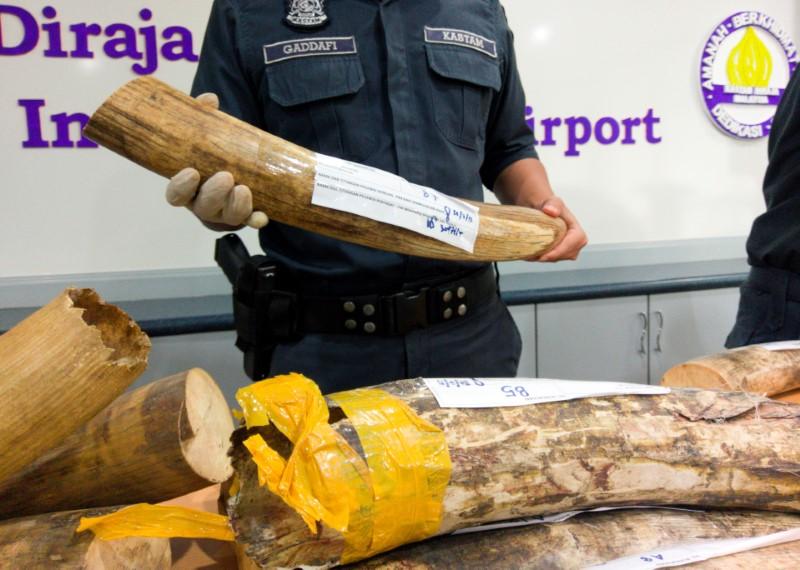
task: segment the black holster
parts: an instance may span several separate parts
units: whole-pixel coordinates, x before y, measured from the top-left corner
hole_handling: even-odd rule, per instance
[[[244,354],[244,368],[247,375],[254,381],[266,378],[269,374],[272,355],[277,343],[299,339],[296,295],[281,289],[281,285],[286,279],[277,263],[267,255],[251,256],[237,234],[228,234],[216,241],[215,259],[233,286],[233,312],[237,336],[236,345]]]

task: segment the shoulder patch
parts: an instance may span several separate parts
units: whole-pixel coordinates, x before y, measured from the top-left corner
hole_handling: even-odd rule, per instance
[[[329,37],[325,38],[319,37],[304,39],[298,39],[279,42],[262,46],[265,64],[271,64],[290,59],[315,56],[336,55],[357,54],[357,49],[354,36],[346,37]]]
[[[431,43],[455,45],[472,49],[480,52],[493,58],[497,58],[497,46],[496,42],[477,34],[468,31],[448,28],[435,28],[424,26],[425,38],[425,42]]]

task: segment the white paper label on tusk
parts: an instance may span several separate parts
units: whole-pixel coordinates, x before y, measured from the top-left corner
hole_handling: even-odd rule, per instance
[[[439,379],[423,379],[441,408],[481,408],[518,406],[595,397],[606,397],[622,395],[661,395],[670,393],[670,389],[666,387],[620,382],[610,382],[519,378],[443,378]]]
[[[401,177],[381,170],[317,153],[317,165],[312,200],[312,204],[350,213],[410,230],[473,253],[481,216],[478,208],[429,188],[409,182]]]
[[[761,348],[771,351],[779,351],[800,350],[800,340],[793,340],[789,341],[782,341],[755,345]]]
[[[585,513],[593,513],[618,510],[634,509],[657,510],[667,510],[689,512],[703,512],[699,510],[683,508],[660,506],[650,506],[643,505],[639,506],[609,507],[600,507],[593,509],[578,511],[568,511],[552,515],[527,517],[496,523],[489,523],[479,526],[460,529],[450,534],[466,534],[491,530],[496,530],[536,525],[541,524],[560,523]]]
[[[746,551],[753,550],[779,544],[800,540],[800,529],[793,529],[759,537],[745,538],[704,540],[688,542],[646,552],[638,555],[626,557],[602,564],[589,567],[593,569],[612,570],[647,570],[679,566]]]

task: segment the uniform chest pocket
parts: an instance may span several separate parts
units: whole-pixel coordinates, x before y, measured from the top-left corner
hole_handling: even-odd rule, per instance
[[[477,51],[465,47],[425,44],[430,74],[430,85],[433,111],[438,128],[446,138],[455,144],[471,149],[476,149],[485,136],[486,124],[493,94],[501,89],[501,76],[498,61]]]
[[[370,130],[370,103],[365,87],[365,79],[361,62],[358,55],[300,57],[267,66],[265,76],[270,103],[266,108],[265,122],[270,132],[321,153],[358,161],[364,160],[374,149],[374,131]]]

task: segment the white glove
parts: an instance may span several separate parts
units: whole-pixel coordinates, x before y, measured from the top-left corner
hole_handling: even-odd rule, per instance
[[[232,174],[228,172],[217,172],[200,186],[200,173],[195,168],[186,168],[173,177],[168,184],[166,191],[166,200],[175,207],[186,206],[202,221],[213,226],[217,224],[234,227],[245,225],[258,229],[266,226],[269,220],[264,212],[253,211],[251,190],[246,185],[236,185]],[[212,93],[205,93],[197,97],[198,102],[216,109],[219,105],[218,97]]]

